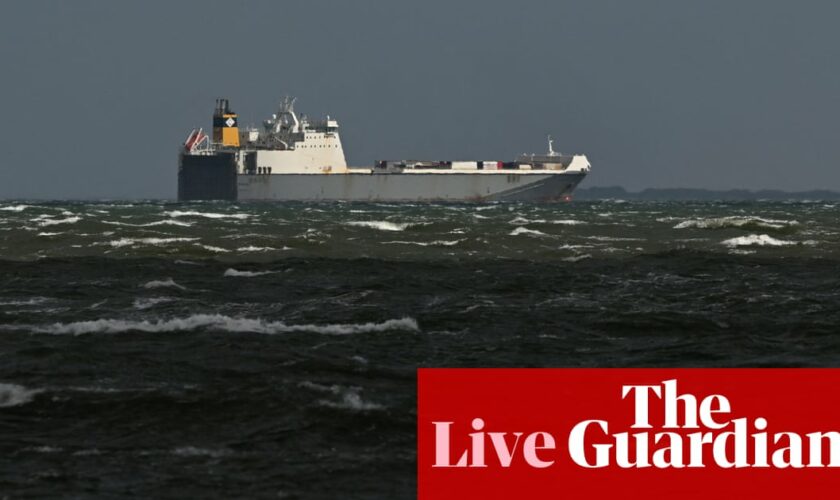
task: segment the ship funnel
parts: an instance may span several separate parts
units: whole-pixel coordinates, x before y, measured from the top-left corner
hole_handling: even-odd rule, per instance
[[[216,107],[213,117],[213,141],[225,147],[239,147],[240,143],[238,127],[238,115],[230,110],[229,101],[223,98],[216,100]]]

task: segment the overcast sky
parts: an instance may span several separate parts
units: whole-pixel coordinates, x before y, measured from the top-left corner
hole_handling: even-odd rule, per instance
[[[544,152],[546,134],[554,135],[556,150],[587,153],[594,167],[584,186],[741,188],[840,189],[840,2],[771,0],[635,1],[329,1],[41,1],[30,0],[5,4],[0,21],[0,95],[4,117],[0,122],[0,198],[174,198],[178,148],[192,127],[209,127],[215,97],[228,97],[242,124],[258,124],[274,111],[284,93],[298,96],[297,110],[317,118],[326,114],[338,119],[349,164],[370,165],[375,159],[511,159],[522,152]]]

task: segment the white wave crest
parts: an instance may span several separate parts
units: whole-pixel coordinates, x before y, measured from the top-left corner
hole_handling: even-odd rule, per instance
[[[384,231],[403,231],[406,229],[415,225],[410,223],[398,223],[387,221],[350,221],[345,224],[352,226],[372,228]]]
[[[29,389],[23,386],[15,384],[0,383],[0,408],[19,406],[31,402],[38,393],[43,391],[36,389]]]
[[[545,237],[548,236],[547,234],[537,230],[529,229],[523,226],[519,226],[509,233],[510,236],[524,235]]]
[[[561,220],[556,220],[550,221],[551,224],[564,225],[581,225],[586,224],[586,222],[577,220],[569,219],[559,219]]]
[[[362,400],[361,396],[358,392],[350,391],[348,390],[342,394],[340,401],[320,400],[319,403],[322,406],[331,408],[352,410],[355,411],[363,411],[380,410],[384,408],[382,405]]]
[[[729,247],[734,248],[746,246],[783,246],[794,245],[797,243],[789,241],[776,239],[766,234],[757,235],[755,234],[751,234],[747,236],[733,238],[723,241],[722,244]]]
[[[606,242],[622,242],[641,241],[645,241],[644,239],[640,238],[616,237],[605,236],[601,236],[595,235],[597,236],[586,236],[585,239]]]
[[[14,205],[2,207],[0,207],[0,211],[19,212],[21,212],[28,208],[32,208],[33,207],[29,205],[25,205],[21,204],[22,205]]]
[[[179,217],[201,217],[215,219],[223,219],[227,218],[236,219],[246,219],[252,217],[252,215],[240,213],[230,214],[216,213],[192,211],[180,211],[176,210],[174,211],[169,211],[163,212],[167,215],[174,218]]]
[[[36,236],[43,237],[49,237],[64,234],[63,232],[39,232]]]
[[[196,243],[197,246],[209,251],[216,253],[228,253],[231,251],[230,250],[223,248],[209,245],[201,244]]]
[[[170,238],[122,238],[104,243],[115,248],[119,248],[127,246],[139,245],[152,245],[156,246],[165,245],[178,242],[188,242],[198,240],[198,238],[174,237]]]
[[[283,322],[270,322],[259,319],[233,318],[223,315],[196,314],[185,318],[177,318],[166,320],[148,321],[104,319],[27,327],[35,332],[50,334],[68,334],[77,335],[95,333],[106,333],[110,334],[137,331],[150,333],[163,332],[188,331],[203,328],[209,328],[232,332],[247,332],[269,334],[296,332],[304,332],[331,335],[342,335],[396,330],[418,332],[419,328],[416,321],[409,317],[388,320],[380,323],[338,324],[317,325],[313,324],[289,325]],[[18,325],[6,325],[4,329],[22,328]]]
[[[391,241],[383,242],[383,244],[400,244],[407,245],[430,246],[454,246],[463,241],[466,241],[463,239],[456,240],[436,240],[428,242],[401,241]]]
[[[224,272],[223,276],[228,277],[253,277],[265,275],[270,274],[276,274],[278,271],[240,271],[232,268],[229,268]]]
[[[303,381],[297,386],[320,392],[329,393],[339,397],[339,401],[325,400],[319,400],[318,404],[325,407],[358,411],[362,411],[379,410],[385,407],[382,405],[362,400],[360,393],[362,388],[353,386],[347,387],[336,385],[332,385],[328,386],[308,381]]]
[[[141,287],[148,289],[158,288],[171,287],[183,290],[187,289],[185,287],[176,283],[172,278],[169,278],[165,280],[153,280],[146,283]]]
[[[537,224],[544,223],[548,222],[544,219],[528,219],[522,216],[518,216],[510,221],[509,220],[509,224],[518,225],[525,225],[531,223],[535,223]]]
[[[591,258],[592,256],[589,254],[584,254],[580,255],[564,258],[561,260],[568,262],[572,262],[572,263]]]
[[[44,297],[34,297],[24,300],[18,300],[0,301],[0,305],[23,306],[30,305],[34,305],[41,304],[51,299]]]
[[[42,227],[63,224],[72,224],[77,222],[81,220],[81,218],[77,216],[73,216],[63,219],[51,219],[43,218],[38,221],[38,225]]]
[[[63,451],[63,448],[45,445],[43,446],[36,446],[24,448],[25,451],[30,451],[40,453],[57,453]]]
[[[242,252],[260,252],[277,251],[277,248],[269,247],[261,247],[251,245],[242,247],[237,248],[237,251]],[[289,247],[284,246],[282,250],[289,250]]]
[[[674,229],[683,229],[690,228],[709,229],[740,228],[744,227],[768,229],[783,229],[798,226],[799,222],[794,220],[790,221],[786,220],[765,219],[765,218],[749,216],[729,216],[725,217],[693,219],[685,220],[674,226]]]
[[[170,219],[166,220],[157,221],[141,224],[136,224],[114,221],[101,221],[105,224],[120,226],[133,227],[151,227],[165,225],[171,225],[183,227],[190,227],[194,224],[178,220]]]
[[[160,304],[174,301],[176,299],[169,297],[154,297],[152,298],[139,298],[134,301],[133,306],[135,309],[142,310],[148,309]]]

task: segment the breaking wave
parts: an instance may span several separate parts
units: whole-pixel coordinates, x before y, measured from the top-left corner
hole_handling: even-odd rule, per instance
[[[346,387],[338,385],[332,385],[328,386],[307,381],[303,381],[297,386],[319,392],[328,393],[338,397],[338,401],[322,399],[318,401],[318,405],[330,408],[360,411],[381,410],[385,406],[378,404],[362,400],[360,393],[362,388],[356,387]]]
[[[524,225],[532,223],[544,223],[548,222],[544,219],[528,219],[521,216],[517,216],[517,217],[509,221],[509,224],[518,225]]]
[[[29,205],[12,205],[10,206],[0,207],[0,211],[19,212],[21,212],[28,208],[29,208],[33,207]]]
[[[603,236],[597,235],[595,236],[588,236],[584,237],[585,239],[606,242],[619,242],[642,241],[646,241],[642,238],[618,237]]]
[[[383,242],[383,244],[400,244],[407,245],[430,246],[454,246],[465,240],[463,239],[459,239],[457,240],[436,240],[428,242],[401,241],[391,241]]]
[[[53,219],[43,218],[38,221],[38,225],[42,227],[63,224],[72,224],[77,222],[81,220],[81,218],[77,216],[73,216],[63,219]]]
[[[151,227],[165,225],[170,225],[184,227],[190,227],[194,224],[178,220],[170,219],[166,220],[157,221],[141,224],[136,224],[114,221],[101,221],[105,224],[120,226],[133,227]]]
[[[19,406],[31,402],[38,393],[42,392],[41,390],[33,389],[29,389],[23,386],[15,384],[0,383],[0,408]]]
[[[187,331],[205,328],[233,332],[273,334],[297,332],[304,332],[331,335],[343,335],[360,333],[381,332],[394,330],[415,332],[420,331],[417,322],[412,318],[393,319],[378,323],[336,324],[317,325],[311,324],[289,325],[280,321],[272,322],[259,319],[235,318],[218,314],[198,314],[183,318],[177,318],[166,320],[148,321],[105,319],[67,323],[56,323],[51,325],[31,326],[31,330],[37,333],[78,335],[96,333],[106,333],[110,334],[134,331],[151,333],[164,332]],[[19,325],[6,325],[3,329],[17,329],[26,328]]]
[[[382,405],[362,400],[359,392],[352,391],[348,390],[341,395],[341,399],[338,401],[324,400],[319,400],[319,405],[326,407],[340,409],[344,409],[356,411],[361,411],[380,410],[384,408]]]
[[[224,272],[223,276],[230,277],[253,277],[277,273],[277,271],[241,271],[231,268],[229,268]]]
[[[153,280],[146,283],[141,287],[149,289],[158,288],[171,287],[183,290],[187,288],[176,283],[172,278],[169,278],[165,280]]]
[[[527,235],[538,236],[544,237],[549,235],[540,231],[536,230],[529,229],[523,226],[519,226],[509,233],[510,236],[523,235],[523,234]]]
[[[573,262],[571,263],[577,262],[583,260],[592,258],[593,257],[589,254],[584,254],[580,255],[563,258],[562,260],[566,262]]]
[[[177,300],[170,297],[154,297],[152,298],[143,298],[137,299],[133,302],[133,306],[135,309],[142,310],[148,309],[154,307],[159,304],[171,302]]]
[[[558,219],[554,220],[538,219],[529,219],[519,216],[509,221],[509,224],[523,226],[521,225],[534,224],[543,224],[566,225],[583,225],[587,222],[577,220],[569,219]]]
[[[231,251],[230,250],[223,248],[209,245],[201,244],[196,243],[195,245],[208,251],[210,251],[216,253],[228,253]]]
[[[223,219],[227,218],[238,219],[246,219],[252,217],[252,214],[237,213],[235,214],[228,214],[207,212],[189,211],[180,211],[177,210],[173,211],[169,211],[163,212],[167,215],[174,218],[179,217],[201,217],[215,219]]]
[[[729,216],[725,217],[707,218],[685,220],[674,226],[674,229],[696,228],[701,229],[725,229],[729,228],[750,229],[780,230],[792,228],[799,225],[798,221],[779,220],[748,216]]]
[[[372,228],[384,231],[403,231],[406,229],[415,225],[410,223],[396,223],[388,221],[350,221],[345,224],[352,226]]]
[[[176,237],[170,238],[122,238],[104,243],[115,248],[119,248],[127,246],[131,246],[139,244],[148,245],[165,245],[178,242],[188,242],[198,240],[198,238]]]
[[[747,236],[733,238],[723,241],[722,244],[729,247],[734,248],[745,246],[782,246],[795,245],[797,242],[775,239],[766,234],[756,235],[755,233]]]
[[[260,252],[277,251],[277,248],[269,247],[261,247],[251,245],[237,248],[237,252]],[[291,248],[283,246],[283,250],[288,250]]]

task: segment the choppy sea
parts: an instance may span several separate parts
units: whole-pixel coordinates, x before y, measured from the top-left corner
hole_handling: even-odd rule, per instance
[[[0,498],[36,497],[245,498],[413,498],[416,490],[416,367],[775,366],[840,366],[840,205],[820,202],[765,202],[719,203],[602,201],[551,205],[505,204],[470,205],[324,204],[180,204],[161,202],[0,202]]]

